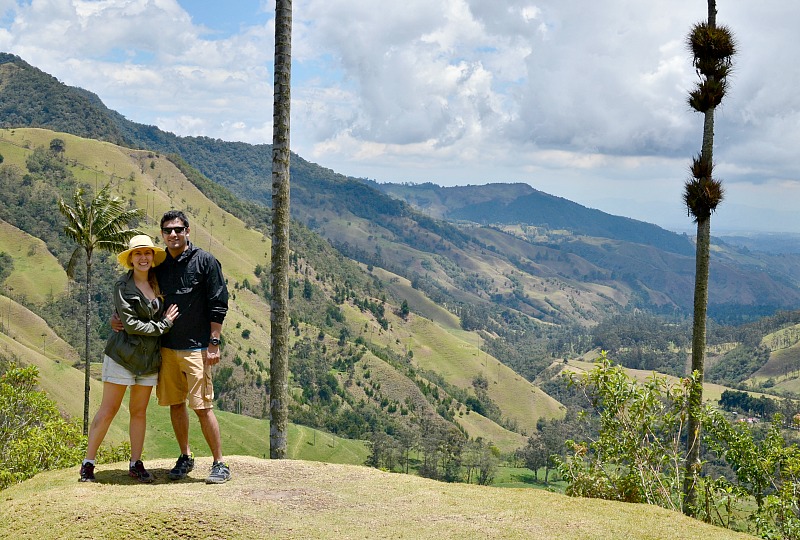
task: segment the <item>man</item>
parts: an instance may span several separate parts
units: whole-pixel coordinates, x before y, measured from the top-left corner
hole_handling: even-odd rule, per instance
[[[172,210],[164,214],[161,220],[161,231],[167,250],[167,258],[155,270],[161,292],[164,296],[165,305],[176,304],[180,314],[169,333],[162,337],[161,346],[162,360],[156,392],[160,406],[170,406],[170,418],[181,453],[174,468],[169,472],[169,478],[174,480],[183,479],[194,469],[194,458],[189,446],[189,419],[187,404],[197,414],[203,435],[212,453],[213,463],[206,483],[221,484],[231,477],[230,469],[223,461],[219,425],[213,411],[213,388],[210,369],[221,360],[219,348],[222,324],[227,313],[228,293],[220,264],[214,256],[189,242],[190,227],[188,219],[182,211]],[[112,325],[116,331],[120,326],[112,321]]]

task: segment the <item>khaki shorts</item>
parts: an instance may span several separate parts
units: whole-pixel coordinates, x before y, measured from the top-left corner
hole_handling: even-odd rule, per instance
[[[214,395],[210,367],[205,368],[204,358],[206,350],[177,350],[165,348],[161,348],[161,355],[162,359],[156,391],[159,405],[166,406],[176,405],[184,403],[188,400],[189,407],[194,410],[201,409],[212,409]]]

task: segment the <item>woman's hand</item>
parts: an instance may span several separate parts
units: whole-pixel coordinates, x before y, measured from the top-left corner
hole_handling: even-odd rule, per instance
[[[114,312],[111,317],[110,322],[111,327],[114,332],[119,332],[124,331],[125,328],[118,314]]]
[[[178,318],[179,314],[177,305],[172,304],[165,310],[164,317],[172,323]]]

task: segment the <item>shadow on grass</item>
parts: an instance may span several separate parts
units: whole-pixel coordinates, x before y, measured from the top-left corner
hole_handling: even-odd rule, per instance
[[[95,470],[95,483],[102,484],[125,485],[139,485],[144,483],[130,476],[126,470],[118,469],[102,470],[103,465],[99,464]],[[154,480],[151,484],[204,483],[205,481],[205,472],[192,471],[186,478],[179,480],[171,480],[168,476],[170,469],[161,468],[147,470],[153,475]],[[197,476],[192,475],[197,474]]]

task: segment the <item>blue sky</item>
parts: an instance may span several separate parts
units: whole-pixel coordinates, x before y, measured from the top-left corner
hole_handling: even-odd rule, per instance
[[[394,182],[431,182],[448,185],[520,182],[593,208],[654,223],[675,230],[694,230],[680,199],[689,163],[700,147],[702,118],[686,106],[686,93],[696,80],[684,42],[689,27],[706,16],[705,0],[568,2],[551,0],[294,0],[292,149],[304,158],[344,174]],[[79,0],[0,0],[0,50],[15,54],[67,84],[86,88],[131,120],[183,135],[198,135],[254,143],[271,143],[274,1]],[[800,3],[795,0],[718,0],[718,23],[731,26],[740,44],[730,91],[716,117],[716,173],[726,186],[726,199],[712,219],[712,231],[799,231],[800,169],[796,161],[800,138],[800,68],[795,30],[800,22]]]

